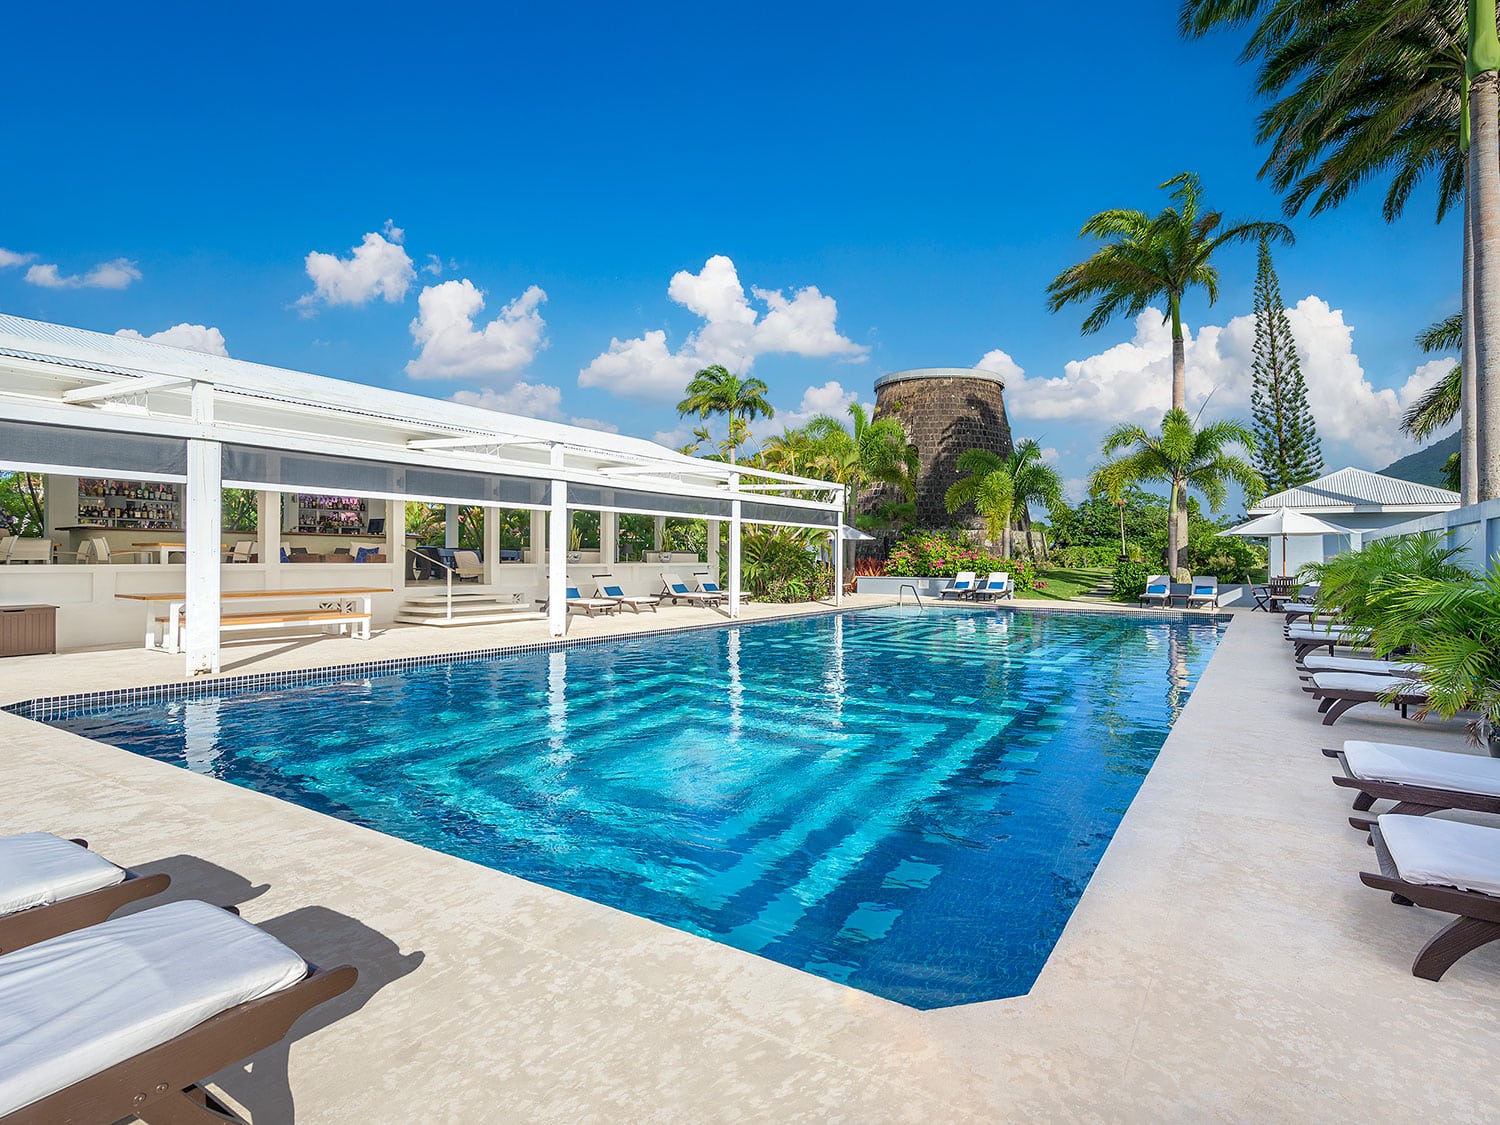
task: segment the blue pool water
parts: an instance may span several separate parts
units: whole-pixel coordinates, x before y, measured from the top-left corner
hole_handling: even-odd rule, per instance
[[[1124,615],[891,608],[426,666],[355,680],[114,707],[52,722],[81,734],[303,805],[691,932],[922,1009],[1023,994],[1028,991],[1220,636],[1221,621]]]

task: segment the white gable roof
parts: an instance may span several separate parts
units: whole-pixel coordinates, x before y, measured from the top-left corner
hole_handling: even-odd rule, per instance
[[[1324,476],[1264,498],[1249,509],[1251,515],[1281,508],[1292,508],[1316,512],[1340,512],[1388,510],[1441,511],[1456,508],[1460,505],[1460,494],[1449,490],[1416,483],[1353,467],[1346,467]]]

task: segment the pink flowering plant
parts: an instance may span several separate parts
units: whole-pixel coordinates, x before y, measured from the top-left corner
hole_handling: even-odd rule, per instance
[[[962,571],[973,571],[982,579],[990,572],[999,571],[1008,573],[1017,592],[1041,589],[1046,584],[1036,577],[1035,564],[1028,560],[1005,559],[980,550],[961,533],[915,532],[904,537],[891,551],[885,565],[885,574],[916,577],[952,577]]]

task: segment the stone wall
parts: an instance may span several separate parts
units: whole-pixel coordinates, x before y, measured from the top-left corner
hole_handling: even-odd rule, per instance
[[[1014,448],[1003,401],[1003,385],[995,375],[956,369],[952,375],[896,372],[877,381],[876,418],[894,416],[900,419],[920,454],[921,466],[916,502],[919,527],[953,526],[958,523],[977,524],[972,511],[950,517],[943,500],[948,489],[958,478],[957,457],[970,448],[982,448],[1006,457]]]

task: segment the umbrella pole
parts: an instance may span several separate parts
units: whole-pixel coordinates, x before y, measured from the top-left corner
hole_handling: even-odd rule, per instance
[[[1287,559],[1287,537],[1284,532],[1281,537],[1283,550],[1282,554],[1283,572],[1283,577],[1286,577]]]

